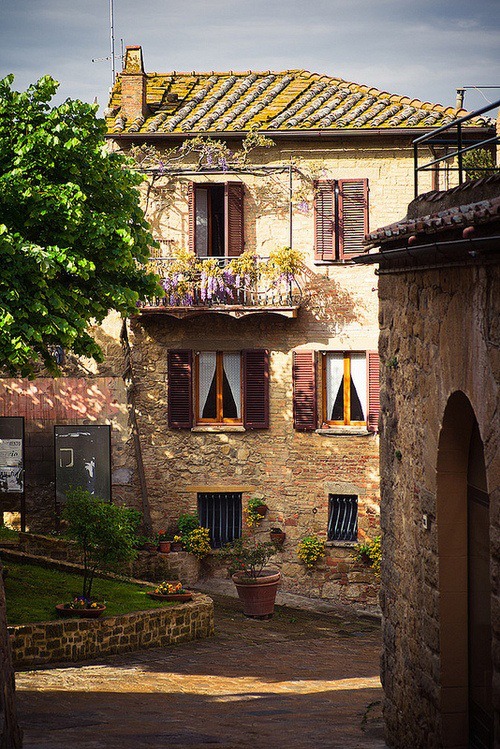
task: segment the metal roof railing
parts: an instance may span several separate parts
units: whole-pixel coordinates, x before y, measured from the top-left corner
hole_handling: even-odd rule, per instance
[[[439,164],[457,158],[457,166],[451,166],[447,164],[447,171],[457,171],[459,185],[463,184],[465,170],[463,160],[463,155],[468,152],[500,143],[500,139],[498,135],[477,141],[477,132],[472,131],[469,127],[463,128],[464,123],[469,122],[487,112],[497,109],[500,105],[500,100],[497,101],[438,128],[413,140],[414,156],[414,183],[415,197],[419,195],[418,178],[420,172],[429,171],[440,172]],[[429,147],[438,146],[446,146],[446,153],[424,164],[419,165],[419,149],[423,144]],[[485,167],[474,168],[486,172],[498,172],[498,167]],[[451,137],[442,137],[443,133],[450,134]],[[450,145],[454,150],[448,151]],[[482,131],[486,128],[482,126]]]

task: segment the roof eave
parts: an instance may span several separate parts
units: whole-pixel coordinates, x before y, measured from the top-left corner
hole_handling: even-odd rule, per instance
[[[259,131],[264,135],[275,140],[292,138],[299,139],[333,138],[383,136],[408,136],[413,137],[435,131],[434,127],[406,128],[367,128],[317,129],[271,130],[263,129]],[[160,140],[182,140],[201,136],[229,139],[242,139],[248,135],[249,130],[235,131],[195,131],[165,133],[161,132],[139,132],[107,133],[105,138],[115,140],[147,140],[151,139]],[[467,127],[467,133],[473,135],[481,135],[494,130],[494,126],[473,126]]]

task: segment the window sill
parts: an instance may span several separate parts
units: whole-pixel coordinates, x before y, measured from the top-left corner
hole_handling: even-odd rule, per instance
[[[347,264],[350,265],[354,265],[351,258],[347,259],[323,260],[316,260],[313,262],[314,266],[330,266],[339,265],[343,266]]]
[[[357,546],[359,542],[357,541],[326,541],[326,547],[329,548],[333,547],[340,548],[347,548],[351,549]]]
[[[222,424],[218,425],[214,424],[215,425],[198,425],[192,428],[190,432],[201,433],[220,433],[241,432],[245,432],[246,430],[244,426],[240,425]]]
[[[345,437],[352,436],[368,436],[373,434],[373,432],[367,430],[366,427],[340,426],[334,427],[326,427],[315,430],[315,433],[326,437],[341,436]]]

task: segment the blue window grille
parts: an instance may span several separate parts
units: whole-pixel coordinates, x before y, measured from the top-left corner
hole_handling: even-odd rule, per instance
[[[225,544],[241,537],[242,517],[242,493],[198,493],[198,510],[201,526],[209,528],[212,548],[220,548]]]
[[[357,541],[358,521],[358,497],[354,495],[345,495],[329,494],[328,541]]]

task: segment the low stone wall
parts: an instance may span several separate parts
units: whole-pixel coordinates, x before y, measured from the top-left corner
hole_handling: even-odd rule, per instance
[[[172,644],[212,636],[214,628],[213,602],[209,597],[200,593],[195,593],[191,602],[176,604],[164,604],[161,608],[96,619],[62,619],[54,621],[33,623],[8,627],[14,668],[19,669],[52,662],[79,661],[107,655],[156,647],[164,647]]]
[[[167,554],[160,554],[155,551],[139,551],[136,558],[131,564],[124,567],[122,573],[137,579],[157,582],[168,579],[180,580],[187,585],[194,585],[199,578],[200,563],[196,557],[186,552],[179,552]],[[19,550],[25,553],[73,563],[81,563],[81,555],[74,543],[66,539],[39,534],[27,533],[19,533]]]

